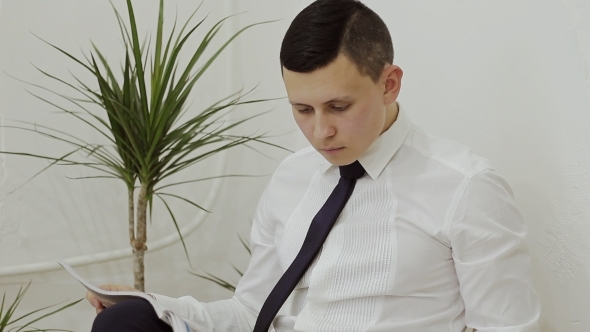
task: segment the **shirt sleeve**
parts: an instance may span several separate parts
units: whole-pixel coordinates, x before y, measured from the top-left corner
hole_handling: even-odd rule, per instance
[[[460,287],[460,292],[465,304],[465,315],[466,325],[480,332],[539,332],[538,321],[540,313],[540,304],[536,293],[533,288],[530,273],[530,259],[525,241],[526,229],[521,216],[515,205],[511,190],[505,180],[493,170],[487,169],[476,174],[466,181],[454,213],[450,231],[452,251]]]
[[[282,269],[279,265],[279,261],[274,242],[274,229],[272,223],[268,220],[269,212],[269,187],[267,187],[260,200],[252,226],[250,247],[252,255],[248,268],[239,282],[233,298],[209,303],[203,303],[189,296],[178,298],[172,298],[154,293],[157,303],[170,310],[180,317],[195,323],[199,328],[198,332],[231,332],[252,331],[260,309],[266,298],[282,274]]]

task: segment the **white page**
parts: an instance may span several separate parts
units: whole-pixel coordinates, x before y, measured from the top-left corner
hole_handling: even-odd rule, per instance
[[[68,264],[62,260],[56,261],[63,267],[75,278],[88,290],[92,293],[102,302],[105,307],[108,307],[116,303],[126,300],[136,298],[142,298],[148,301],[153,305],[155,301],[148,295],[142,292],[136,291],[112,291],[104,290],[91,284],[84,279]]]
[[[89,283],[83,278],[68,264],[62,259],[56,261],[82,284],[86,289],[92,293],[107,307],[124,300],[141,298],[147,300],[154,308],[158,316],[172,326],[174,332],[192,332],[203,331],[199,326],[194,323],[186,321],[179,317],[169,310],[164,308],[154,299],[145,293],[137,291],[109,291],[101,289]]]

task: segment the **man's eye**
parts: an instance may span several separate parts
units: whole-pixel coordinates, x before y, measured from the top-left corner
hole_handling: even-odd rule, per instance
[[[299,113],[306,114],[311,112],[312,111],[311,108],[300,108],[302,109],[297,109]]]
[[[349,105],[332,105],[331,108],[336,111],[343,111],[347,109]]]

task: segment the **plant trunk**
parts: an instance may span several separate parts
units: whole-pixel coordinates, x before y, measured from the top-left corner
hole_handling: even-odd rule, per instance
[[[145,282],[144,271],[144,260],[145,252],[147,249],[146,243],[147,239],[147,226],[146,222],[147,216],[147,185],[142,184],[139,193],[137,203],[137,215],[135,225],[135,236],[132,243],[134,258],[134,288],[141,291],[145,291],[144,282]],[[130,214],[131,213],[131,206],[130,209]]]
[[[128,190],[128,220],[129,238],[132,248],[134,248],[135,238],[135,218],[134,197],[134,189],[133,187],[129,189]]]

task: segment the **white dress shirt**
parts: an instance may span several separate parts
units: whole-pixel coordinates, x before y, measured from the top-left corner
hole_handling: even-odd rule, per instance
[[[377,139],[359,160],[367,172],[357,183],[352,195],[324,244],[321,252],[291,295],[291,309],[276,318],[273,325],[277,331],[317,331],[460,332],[467,326],[482,332],[538,332],[539,302],[531,283],[528,253],[525,242],[526,231],[508,185],[489,163],[465,146],[427,134],[411,123],[402,107],[394,124]],[[339,178],[339,169],[329,163],[310,146],[286,158],[274,173],[259,203],[251,234],[252,259],[232,299],[203,304],[190,296],[177,299],[156,295],[158,302],[193,322],[193,331],[252,331],[259,310],[271,290],[298,253],[312,219],[335,187]]]

